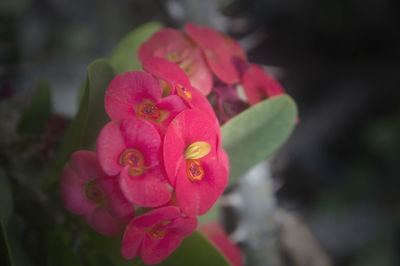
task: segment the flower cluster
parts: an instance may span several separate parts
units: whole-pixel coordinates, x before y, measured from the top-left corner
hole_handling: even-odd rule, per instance
[[[219,119],[222,123],[227,121],[247,107],[268,98],[285,93],[280,84],[268,73],[258,65],[249,63],[245,52],[238,42],[226,35],[208,28],[195,25],[191,23],[187,23],[184,28],[185,32],[180,31],[168,28],[163,29],[154,34],[147,42],[143,43],[138,52],[138,58],[143,63],[150,58],[154,57],[166,59],[178,65],[188,76],[193,86],[197,88],[202,94],[206,95],[210,94],[217,99],[213,105]],[[243,87],[248,103],[239,98],[238,87]]]
[[[122,245],[122,255],[128,260],[140,255],[146,264],[156,264],[168,257],[179,245],[183,238],[195,230],[197,226],[197,217],[206,213],[214,204],[224,190],[228,180],[229,164],[227,155],[221,147],[221,135],[219,123],[213,110],[207,99],[198,89],[194,87],[185,72],[177,65],[163,58],[150,57],[143,61],[143,71],[130,71],[117,76],[111,81],[105,96],[105,109],[111,121],[102,128],[97,139],[96,152],[80,150],[72,154],[70,161],[64,167],[61,179],[61,194],[64,205],[72,212],[84,216],[88,224],[99,233],[109,236],[123,234]]]
[[[61,180],[61,195],[63,203],[69,211],[84,217],[89,225],[99,233],[110,236],[123,234],[122,245],[122,256],[128,260],[140,255],[146,264],[156,264],[168,257],[179,245],[183,239],[197,228],[197,217],[209,211],[224,190],[228,180],[229,166],[228,156],[221,147],[221,134],[219,122],[225,122],[245,108],[267,98],[284,93],[279,83],[262,68],[248,62],[247,55],[239,44],[228,36],[210,29],[190,24],[185,25],[185,32],[167,28],[157,32],[139,48],[138,56],[144,71],[130,71],[117,76],[110,83],[105,96],[105,108],[110,120],[99,133],[95,152],[81,150],[73,153],[63,170]],[[212,232],[212,242],[224,243],[228,240],[219,228],[203,230],[204,235]],[[248,103],[238,97],[238,87],[243,87]],[[240,264],[241,258],[229,247],[227,252],[234,255],[232,260]],[[212,107],[206,96],[215,99]]]

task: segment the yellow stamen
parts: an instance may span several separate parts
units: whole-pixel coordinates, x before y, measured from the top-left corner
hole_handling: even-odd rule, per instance
[[[188,159],[197,159],[201,158],[205,156],[210,152],[211,148],[210,144],[206,142],[202,141],[198,141],[200,142],[195,142],[188,146],[185,151],[184,154],[185,158]]]

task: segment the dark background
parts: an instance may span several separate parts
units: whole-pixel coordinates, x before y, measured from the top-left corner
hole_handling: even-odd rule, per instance
[[[309,227],[320,244],[336,265],[399,265],[400,229],[400,106],[399,27],[399,1],[310,0],[306,1],[282,0],[188,1],[148,1],[4,0],[0,5],[0,104],[17,98],[17,109],[25,106],[37,78],[42,77],[48,80],[53,89],[54,109],[67,117],[75,113],[77,91],[84,78],[86,66],[96,58],[108,56],[116,44],[127,32],[145,22],[157,20],[170,27],[181,28],[185,22],[190,21],[213,27],[226,32],[240,41],[248,52],[250,61],[268,66],[277,76],[287,91],[298,103],[300,122],[289,141],[273,160],[274,179],[281,185],[277,192],[278,204],[288,210],[298,213]]]

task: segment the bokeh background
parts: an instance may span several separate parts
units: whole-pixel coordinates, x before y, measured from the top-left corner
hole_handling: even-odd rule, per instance
[[[263,207],[275,209],[273,227],[265,237],[270,245],[269,257],[252,259],[248,254],[247,265],[341,265],[345,266],[400,265],[400,83],[399,50],[400,1],[347,0],[305,1],[281,0],[157,0],[106,1],[56,0],[1,0],[0,5],[0,82],[1,162],[6,166],[9,159],[6,149],[12,134],[12,125],[28,102],[38,77],[44,77],[52,87],[53,107],[59,115],[60,128],[76,112],[77,92],[84,78],[87,65],[95,59],[108,56],[122,37],[132,29],[148,21],[159,21],[169,27],[180,28],[189,21],[214,28],[229,34],[239,41],[248,53],[250,61],[264,65],[275,75],[298,104],[300,121],[290,139],[269,164],[267,195],[259,200],[269,200],[273,203]],[[238,223],[229,221],[242,214],[235,206],[235,196],[226,195],[226,206],[232,205],[233,211],[227,207],[223,219],[228,230],[244,250],[250,250],[258,243],[250,243],[248,235],[241,236]],[[239,191],[242,198],[247,196],[244,188],[232,188],[232,195]],[[18,206],[22,206],[27,199],[20,195]],[[252,209],[250,204],[243,209]]]

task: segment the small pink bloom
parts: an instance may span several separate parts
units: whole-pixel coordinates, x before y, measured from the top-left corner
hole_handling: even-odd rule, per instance
[[[171,94],[180,96],[186,103],[188,107],[193,108],[197,108],[209,114],[210,118],[216,121],[217,128],[219,128],[219,124],[216,117],[213,109],[206,97],[202,93],[192,86],[190,81],[186,74],[176,65],[167,60],[161,58],[151,57],[144,61],[143,65],[143,69],[147,72],[164,81],[170,88],[170,92]]]
[[[242,255],[239,248],[234,244],[230,240],[226,234],[224,230],[220,224],[216,222],[210,222],[212,223],[205,224],[199,227],[198,231],[208,238],[222,253],[230,263],[234,266],[242,266],[243,262]]]
[[[122,254],[124,258],[131,259],[140,255],[144,263],[152,265],[162,262],[165,259],[179,246],[183,238],[193,232],[197,226],[197,218],[186,217],[182,216],[179,208],[172,206],[168,206],[153,210],[135,218],[127,225],[122,242]]]
[[[247,97],[250,104],[253,105],[265,99],[275,96],[280,95],[285,93],[284,89],[281,86],[277,81],[262,68],[260,66],[252,64],[247,69],[244,73],[242,77],[242,83]]]
[[[227,41],[227,36],[220,33],[209,28],[197,26],[191,23],[187,23],[184,27],[189,36],[197,43],[202,50],[211,69],[220,80],[228,84],[238,83],[239,79],[239,74],[234,65],[233,59],[236,55],[244,57],[246,53],[240,51],[240,45],[235,42]]]
[[[119,181],[120,187],[124,195],[131,203],[146,207],[150,207],[159,206],[169,201],[172,189],[165,175],[163,167],[161,163],[161,139],[159,134],[152,124],[145,120],[137,118],[132,118],[119,121],[113,121],[106,124],[99,134],[97,142],[97,154],[100,166],[109,175],[119,175]]]
[[[109,236],[118,235],[122,233],[125,225],[134,217],[134,208],[125,198],[119,188],[117,177],[109,177],[102,171],[97,162],[95,152],[81,150],[73,153],[69,161],[63,168],[60,184],[61,196],[62,201],[66,208],[73,213],[84,216],[89,225],[95,230],[101,234]]]
[[[220,153],[220,136],[215,127],[215,123],[204,113],[198,110],[186,110],[181,113],[172,121],[165,134],[163,154],[164,154],[164,165],[169,179],[175,188],[177,200],[183,212],[189,216],[203,215],[209,210],[224,190],[228,179],[228,164],[226,154]]]
[[[191,82],[202,94],[206,95],[211,91],[213,79],[212,75],[199,48],[186,36],[186,34],[177,30],[166,28],[155,33],[148,41],[143,43],[139,49],[138,54],[139,59],[143,64],[149,57],[158,57],[166,59],[180,66],[190,78]]]
[[[165,98],[161,98],[161,89],[158,82],[148,73],[137,71],[132,71],[121,74],[115,77],[110,84],[105,97],[105,108],[107,113],[112,120],[117,120],[126,119],[134,117],[138,117],[160,125],[166,127],[169,123],[178,113],[187,108],[183,101],[178,96],[172,95]]]

